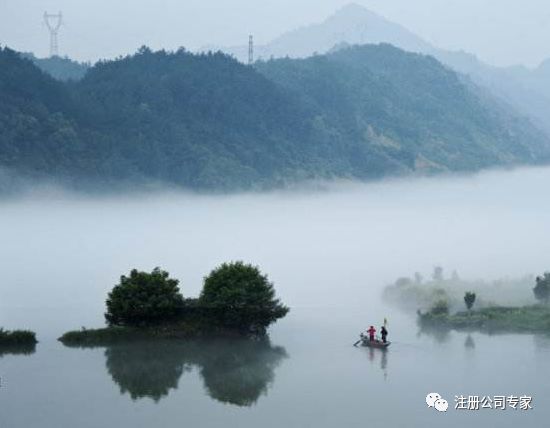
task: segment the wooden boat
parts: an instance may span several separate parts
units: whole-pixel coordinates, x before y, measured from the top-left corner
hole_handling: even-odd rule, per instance
[[[388,342],[383,342],[379,340],[371,341],[367,338],[362,338],[361,341],[361,345],[364,346],[374,348],[383,349],[387,349],[391,343],[392,342],[386,341]]]
[[[384,342],[378,339],[371,341],[367,335],[361,334],[359,340],[353,345],[356,346],[359,344],[362,346],[381,349],[386,349],[390,346],[391,342],[387,341],[388,342]]]

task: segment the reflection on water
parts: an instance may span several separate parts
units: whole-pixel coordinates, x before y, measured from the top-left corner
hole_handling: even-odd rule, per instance
[[[105,353],[107,370],[120,389],[121,394],[128,393],[134,401],[143,397],[148,397],[158,402],[162,398],[168,395],[170,389],[177,389],[179,381],[183,373],[190,368],[187,362],[185,349],[175,344],[167,342],[155,342],[151,343],[138,343],[114,345],[106,348]]]
[[[0,358],[6,355],[30,355],[35,353],[36,349],[36,343],[30,344],[25,344],[2,346],[0,348]]]
[[[439,327],[427,324],[419,323],[418,322],[419,329],[417,334],[417,338],[421,338],[424,335],[433,338],[436,342],[440,344],[445,343],[449,341],[450,333],[451,329],[444,327]]]
[[[266,394],[275,377],[275,369],[287,355],[284,348],[271,345],[268,339],[258,340],[234,339],[226,340],[181,342],[177,341],[156,341],[119,344],[107,346],[105,352],[107,370],[113,380],[119,387],[122,395],[128,393],[133,400],[147,397],[157,402],[169,394],[170,390],[177,389],[183,374],[194,367],[198,369],[208,394],[212,398],[221,402],[241,406],[249,406],[255,403],[262,394]]]
[[[468,334],[465,340],[464,344],[465,348],[471,350],[475,349],[475,342],[471,334]]]
[[[550,335],[546,334],[535,334],[537,335],[533,335],[534,341],[536,348],[543,350],[547,350],[550,351]]]
[[[384,380],[387,380],[388,374],[388,369],[387,371],[388,363],[388,357],[389,351],[387,348],[381,349],[376,349],[371,347],[367,347],[368,351],[368,357],[371,364],[375,365],[379,365],[380,369],[383,374]]]
[[[219,401],[240,406],[249,406],[255,403],[262,394],[266,394],[275,377],[275,369],[286,355],[286,351],[281,347],[274,347],[267,341],[234,340],[221,343],[210,343],[206,346],[196,346],[196,364],[201,367],[200,372],[209,395]]]

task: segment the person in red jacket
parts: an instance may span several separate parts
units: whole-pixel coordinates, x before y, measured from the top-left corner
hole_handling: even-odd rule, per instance
[[[369,340],[374,342],[375,338],[376,329],[371,325],[367,332],[369,335]]]

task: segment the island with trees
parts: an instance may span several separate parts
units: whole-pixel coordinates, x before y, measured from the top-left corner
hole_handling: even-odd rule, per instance
[[[550,272],[535,278],[528,277],[517,280],[502,280],[491,282],[462,280],[456,272],[449,278],[445,278],[441,268],[435,267],[431,280],[425,281],[419,273],[413,278],[401,278],[384,290],[384,298],[406,309],[416,306],[419,326],[424,329],[448,329],[472,331],[483,331],[492,333],[505,332],[550,332]]]
[[[28,330],[15,330],[11,331],[0,328],[0,357],[9,354],[30,354],[34,353],[36,347],[37,341],[35,332]]]
[[[129,340],[179,338],[183,339],[233,336],[237,337],[264,336],[269,325],[284,317],[290,310],[276,298],[273,284],[269,280],[257,267],[239,261],[224,264],[214,269],[204,280],[202,292],[198,298],[184,298],[179,289],[179,281],[170,277],[168,272],[155,268],[151,273],[132,270],[128,276],[123,275],[107,297],[105,319],[108,327],[97,329],[82,329],[66,333],[58,339],[66,345],[103,345]]]

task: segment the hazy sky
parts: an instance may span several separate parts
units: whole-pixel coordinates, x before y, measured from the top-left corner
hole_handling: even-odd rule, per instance
[[[207,45],[233,45],[246,43],[248,33],[252,32],[259,43],[267,42],[282,33],[303,25],[321,21],[350,0],[278,0],[274,1],[240,0],[0,0],[0,43],[24,51],[33,51],[40,57],[48,54],[48,35],[42,20],[43,11],[55,12],[60,10],[64,13],[65,25],[60,32],[60,53],[82,60],[93,60],[103,57],[112,57],[131,52],[144,43],[155,48],[175,48],[182,46],[192,49]],[[357,0],[356,3],[363,5],[393,21],[401,24],[439,47],[464,50],[474,53],[487,62],[498,65],[507,65],[521,63],[532,66],[550,56],[550,1],[541,0]]]

